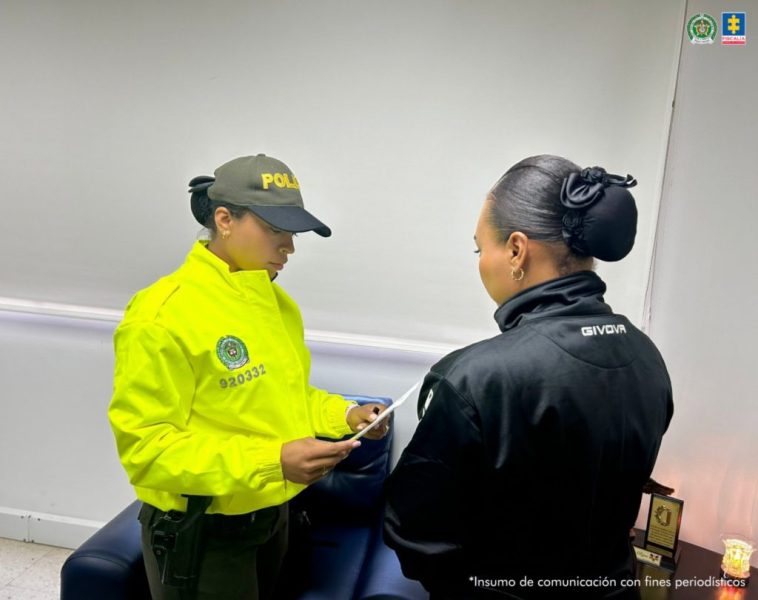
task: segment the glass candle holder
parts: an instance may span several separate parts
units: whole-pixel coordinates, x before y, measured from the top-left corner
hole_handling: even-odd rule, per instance
[[[733,580],[743,581],[747,582],[750,577],[750,559],[753,552],[756,548],[755,543],[740,535],[728,534],[723,534],[721,539],[725,546],[725,551],[723,556],[721,565],[722,577]]]

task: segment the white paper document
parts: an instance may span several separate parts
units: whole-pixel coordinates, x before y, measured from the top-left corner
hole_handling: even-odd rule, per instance
[[[390,406],[377,416],[377,418],[368,425],[353,436],[350,440],[357,440],[364,436],[368,432],[377,426],[391,415],[398,407],[402,405],[421,384],[423,380],[419,380],[396,401]]]

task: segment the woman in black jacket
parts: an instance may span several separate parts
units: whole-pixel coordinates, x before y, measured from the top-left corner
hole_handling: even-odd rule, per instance
[[[434,598],[636,598],[629,532],[636,519],[643,488],[653,469],[660,444],[673,412],[671,385],[665,365],[654,344],[624,316],[615,314],[602,298],[607,286],[592,270],[594,259],[618,261],[633,248],[638,213],[629,188],[636,184],[634,178],[612,175],[597,167],[583,170],[564,158],[542,155],[519,161],[494,185],[484,204],[475,235],[481,280],[498,307],[495,315],[501,334],[452,353],[434,365],[424,381],[419,402],[420,424],[387,483],[386,542],[397,551],[405,575],[421,581]]]

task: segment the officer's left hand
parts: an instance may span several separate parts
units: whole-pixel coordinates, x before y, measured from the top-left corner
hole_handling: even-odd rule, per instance
[[[361,430],[377,418],[378,414],[384,411],[387,407],[383,404],[374,403],[357,406],[349,411],[347,417],[347,423],[354,433]],[[389,430],[390,422],[393,417],[391,416],[366,434],[365,438],[377,440],[383,438]]]

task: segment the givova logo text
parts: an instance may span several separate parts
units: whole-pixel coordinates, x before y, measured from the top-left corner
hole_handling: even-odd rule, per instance
[[[583,336],[607,335],[627,333],[624,324],[606,324],[602,325],[586,326],[581,328],[581,332]]]

